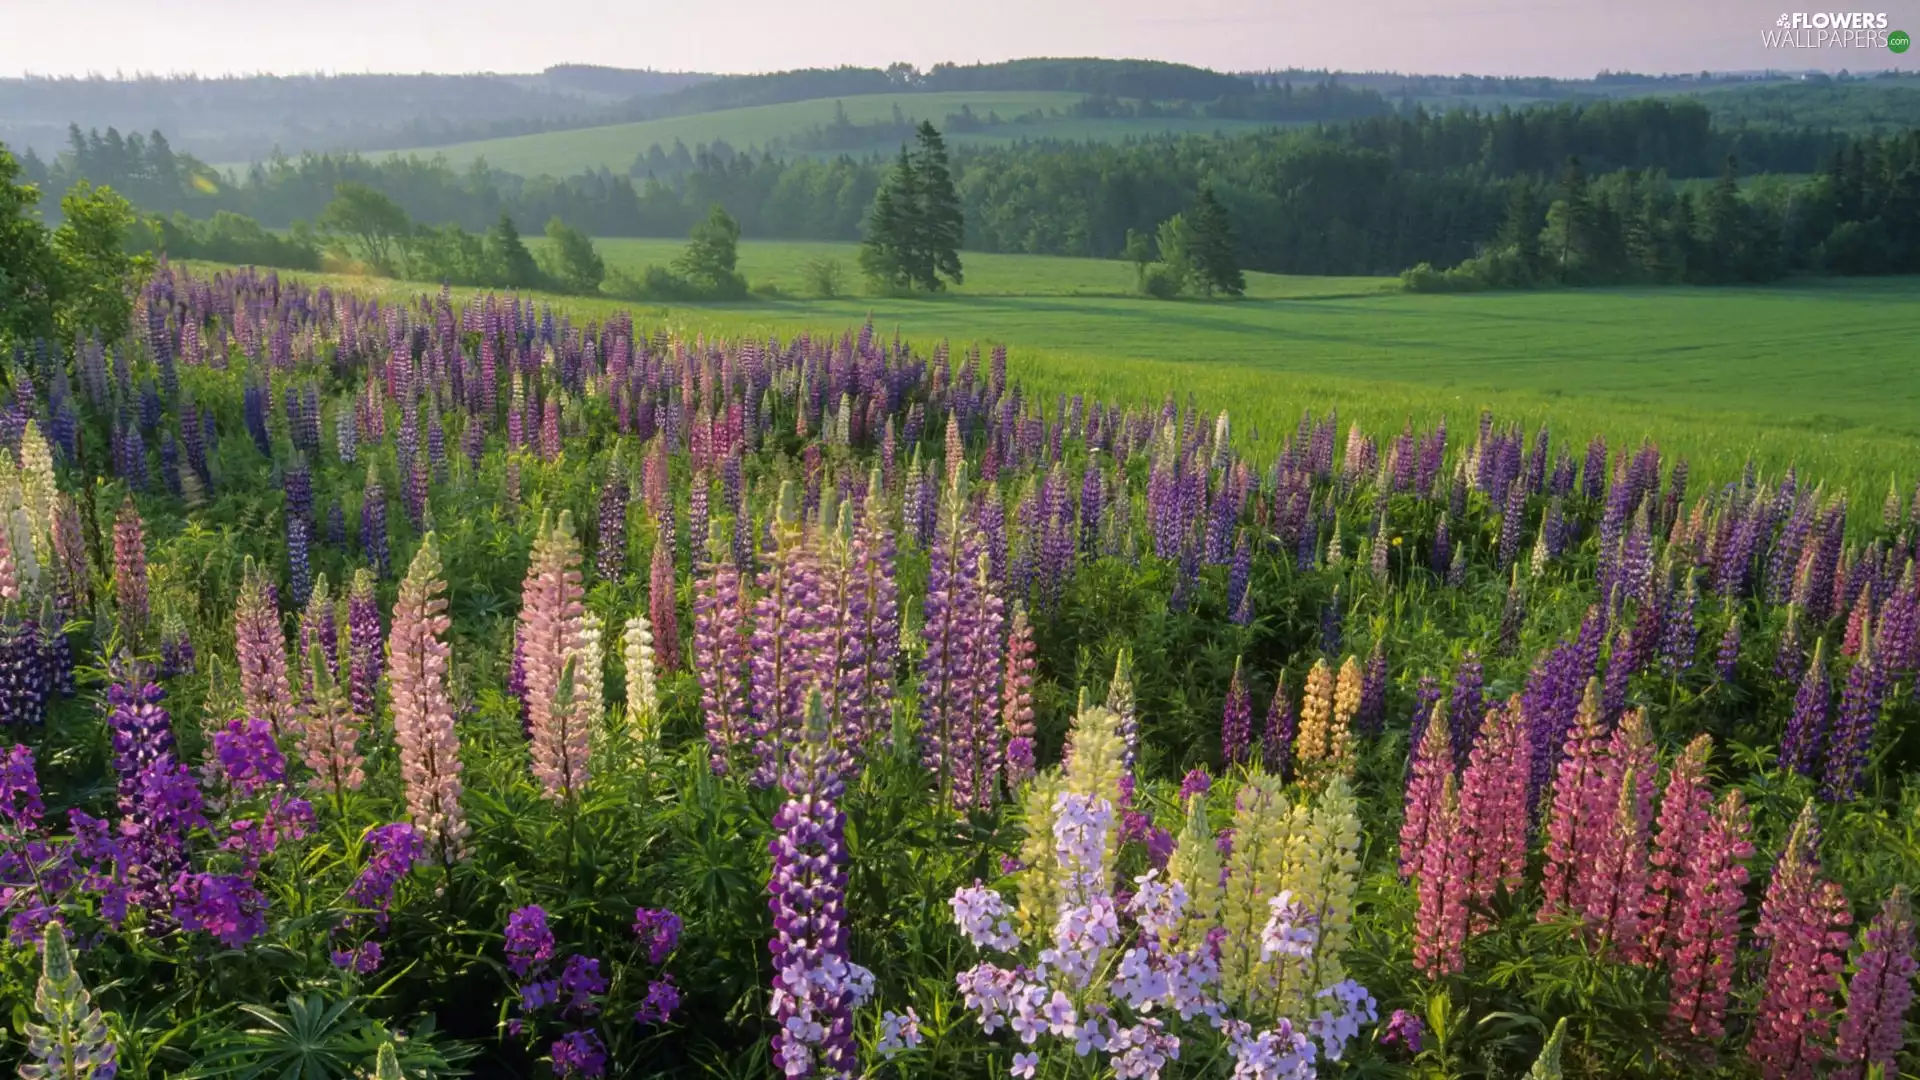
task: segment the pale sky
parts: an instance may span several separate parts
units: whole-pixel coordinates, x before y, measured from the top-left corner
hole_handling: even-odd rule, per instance
[[[1821,10],[1804,0],[982,0],[727,0],[312,0],[0,0],[0,74],[500,71],[525,73],[563,62],[715,72],[767,71],[812,66],[991,61],[1026,56],[1148,57],[1232,70],[1301,67],[1443,73],[1590,76],[1602,68],[1655,72],[1753,69],[1920,70],[1920,48],[1896,56],[1883,47],[1765,48],[1761,36],[1783,12]],[[1891,28],[1920,34],[1920,0],[1864,0],[1845,9],[1885,12]]]

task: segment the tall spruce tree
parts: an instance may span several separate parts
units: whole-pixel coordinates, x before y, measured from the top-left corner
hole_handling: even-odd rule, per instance
[[[875,197],[858,262],[869,281],[885,289],[939,291],[949,281],[957,285],[963,278],[958,251],[964,235],[964,221],[943,139],[929,122],[918,127],[914,149],[904,146]]]
[[[1245,292],[1244,278],[1238,264],[1235,242],[1227,212],[1217,199],[1210,184],[1202,184],[1194,210],[1188,219],[1193,280],[1206,296],[1217,291],[1228,296],[1239,296]]]

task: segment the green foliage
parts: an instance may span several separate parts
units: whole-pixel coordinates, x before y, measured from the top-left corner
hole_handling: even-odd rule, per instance
[[[1185,247],[1191,281],[1208,297],[1217,292],[1230,296],[1241,296],[1245,291],[1244,277],[1239,267],[1234,236],[1226,210],[1218,201],[1211,185],[1202,185],[1192,216]]]
[[[0,143],[0,341],[23,341],[52,334],[61,289],[58,282],[58,261],[44,226],[36,218],[37,190],[20,181],[21,167],[4,145]]]
[[[223,209],[205,221],[197,221],[177,212],[170,218],[153,218],[141,223],[131,236],[132,245],[139,250],[163,251],[172,259],[191,259],[267,267],[317,271],[321,263],[319,244],[310,225],[296,221],[289,236],[284,237],[265,230],[256,220]],[[416,240],[416,246],[427,243],[422,229],[422,238]]]
[[[605,263],[586,234],[565,224],[558,216],[549,219],[546,230],[553,262],[548,275],[567,291],[585,294],[597,293],[606,275]]]
[[[544,279],[535,259],[525,245],[511,216],[503,212],[487,234],[484,242],[485,254],[489,273],[494,276],[489,283],[520,289],[540,287]]]
[[[801,264],[799,271],[803,289],[810,295],[827,299],[839,297],[845,292],[846,278],[843,264],[838,259],[814,257]]]
[[[715,298],[730,299],[745,295],[745,279],[736,271],[740,225],[717,203],[711,207],[707,218],[693,229],[690,241],[682,255],[674,262],[674,269],[706,295]]]
[[[367,1017],[353,998],[332,1000],[322,993],[288,996],[284,1012],[262,1005],[240,1004],[240,1026],[214,1028],[199,1044],[200,1059],[185,1075],[195,1078],[231,1078],[235,1080],[345,1080],[370,1075],[393,1075],[425,1080],[464,1075],[461,1062],[475,1053],[472,1047],[442,1046],[432,1017],[424,1017],[400,1043],[385,1026]]]
[[[334,198],[316,220],[319,229],[344,250],[351,251],[372,268],[383,273],[391,273],[398,267],[397,258],[402,255],[414,227],[405,210],[389,196],[364,183],[346,182],[334,187]]]

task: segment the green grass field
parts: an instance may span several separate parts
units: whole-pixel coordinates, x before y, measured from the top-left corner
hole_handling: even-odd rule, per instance
[[[1875,507],[1893,473],[1909,486],[1920,462],[1920,368],[1913,313],[1920,310],[1920,279],[1815,281],[1770,287],[1623,289],[1431,296],[1401,293],[1390,279],[1249,277],[1249,297],[1238,301],[1153,301],[1128,294],[1132,267],[1114,261],[965,254],[967,285],[940,297],[755,297],[735,304],[661,306],[558,296],[552,302],[588,318],[631,307],[637,320],[692,334],[840,334],[871,316],[878,331],[921,344],[1008,344],[1013,372],[1038,394],[1082,392],[1111,399],[1157,401],[1169,392],[1232,412],[1237,429],[1271,443],[1307,409],[1333,408],[1374,430],[1446,416],[1459,431],[1488,406],[1507,419],[1551,423],[1557,435],[1582,441],[1599,431],[1613,440],[1649,438],[1693,461],[1696,478],[1730,480],[1750,455],[1771,471],[1795,463]],[[852,245],[748,242],[740,266],[751,282],[799,288],[798,264],[819,255],[840,258],[853,275]],[[669,260],[681,245],[672,241],[602,241],[609,264],[628,268]],[[415,283],[334,278],[330,281],[402,296],[431,287]]]
[[[1037,109],[1046,113],[1066,110],[1085,96],[1074,92],[948,92],[863,95],[724,110],[648,121],[542,133],[392,152],[393,156],[445,157],[456,168],[482,157],[492,166],[515,174],[564,176],[603,167],[622,173],[655,142],[669,151],[677,138],[689,148],[721,138],[739,151],[760,147],[777,138],[789,138],[833,121],[837,101],[853,124],[868,124],[890,119],[896,103],[907,117],[939,121],[967,105],[983,119],[996,111],[1005,121]],[[1008,123],[978,132],[953,134],[951,141],[962,144],[998,143],[1039,138],[1085,141],[1106,141],[1163,133],[1255,131],[1272,125],[1248,121],[1160,118],[1106,120],[1052,117],[1037,123]],[[891,151],[895,146],[878,144],[841,152]]]

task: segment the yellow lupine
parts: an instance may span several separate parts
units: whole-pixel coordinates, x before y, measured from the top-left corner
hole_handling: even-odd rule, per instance
[[[1205,794],[1196,794],[1190,801],[1184,827],[1167,864],[1167,880],[1183,885],[1189,898],[1175,937],[1182,947],[1191,947],[1201,943],[1207,931],[1217,922],[1222,902],[1222,861],[1208,817]]]
[[[1291,840],[1280,886],[1293,893],[1295,901],[1314,913],[1318,921],[1318,939],[1311,957],[1305,963],[1283,968],[1274,1004],[1277,1015],[1306,1016],[1317,992],[1346,978],[1342,959],[1351,939],[1359,865],[1360,827],[1357,802],[1345,778],[1336,774],[1316,800],[1310,812],[1294,816],[1305,825]]]
[[[1335,761],[1343,761],[1350,756],[1352,723],[1357,714],[1363,694],[1363,678],[1360,665],[1355,655],[1348,655],[1339,672],[1334,698],[1333,719],[1329,740],[1329,758]]]
[[[1026,866],[1015,875],[1018,894],[1016,921],[1022,935],[1030,939],[1052,927],[1056,919],[1060,893],[1052,833],[1053,803],[1066,785],[1058,770],[1049,770],[1038,775],[1022,790],[1020,819],[1024,834],[1017,857]]]
[[[1220,924],[1225,931],[1221,963],[1223,999],[1241,1008],[1243,1016],[1271,992],[1267,966],[1261,962],[1261,935],[1270,917],[1268,900],[1279,891],[1287,860],[1287,847],[1299,826],[1293,820],[1298,809],[1290,802],[1279,779],[1255,769],[1239,792],[1234,820],[1233,849],[1227,860],[1228,877],[1221,899]]]
[[[39,561],[43,563],[51,559],[54,504],[57,498],[54,466],[50,448],[34,420],[29,420],[24,429],[19,448],[22,501],[31,525],[31,534]]]
[[[1303,775],[1313,775],[1328,763],[1336,760],[1343,754],[1344,740],[1336,734],[1336,689],[1334,677],[1325,660],[1317,660],[1307,676],[1304,689],[1295,752],[1296,766]]]

